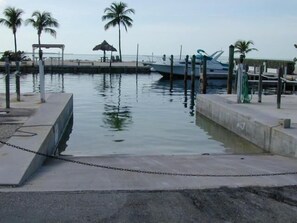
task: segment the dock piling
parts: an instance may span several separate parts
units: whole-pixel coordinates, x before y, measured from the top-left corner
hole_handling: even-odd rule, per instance
[[[16,87],[17,101],[20,101],[20,75],[19,77],[20,69],[20,65],[17,57],[16,59],[16,63],[15,61],[16,65],[16,72],[17,70],[16,74],[15,79],[16,77]]]
[[[193,54],[191,63],[192,67],[192,71],[191,82],[191,91],[193,95],[195,91],[195,77],[196,69],[195,71],[196,61],[196,56],[194,55]]]
[[[10,66],[8,57],[6,57],[5,60],[5,67],[6,73],[5,71],[6,75],[5,77],[6,89],[6,108],[10,108]]]
[[[227,87],[227,94],[232,94],[232,82],[234,66],[234,47],[235,46],[231,45],[229,47],[229,68],[228,72]]]
[[[173,87],[173,55],[171,55],[170,58],[170,91],[172,91]]]
[[[278,71],[278,76],[277,91],[277,108],[280,109],[281,107],[281,101],[282,85],[282,81],[281,79],[283,75],[283,69],[281,66]]]
[[[258,86],[258,103],[261,103],[262,101],[262,92],[263,88],[262,83],[262,75],[264,70],[264,66],[262,64],[260,67],[259,77]]]
[[[139,50],[139,44],[137,44],[137,48],[136,61],[136,74],[138,74],[138,64]]]
[[[187,84],[188,72],[188,68],[189,56],[187,55],[185,59],[185,65],[186,63],[185,68],[184,83],[184,87],[186,93],[187,90]]]
[[[200,75],[200,93],[205,94],[206,94],[207,80],[207,57],[205,56],[203,56],[202,77]]]
[[[44,71],[44,62],[41,58],[39,61],[39,68],[40,84],[40,93],[41,103],[44,103],[45,101],[45,86]]]

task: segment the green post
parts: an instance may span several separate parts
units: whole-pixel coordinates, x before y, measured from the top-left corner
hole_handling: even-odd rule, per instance
[[[234,47],[235,46],[231,45],[229,47],[229,67],[228,71],[227,88],[227,94],[232,94],[232,82],[234,66]]]

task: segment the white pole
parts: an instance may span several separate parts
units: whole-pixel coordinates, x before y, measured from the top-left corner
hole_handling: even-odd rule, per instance
[[[44,81],[45,83],[44,74],[44,62],[43,60],[39,60],[39,68],[40,84],[40,91],[41,103],[44,103],[45,101],[45,85]]]
[[[182,44],[180,47],[180,59],[181,61],[182,53]]]
[[[137,44],[137,49],[136,62],[136,75],[138,72],[138,64],[139,50],[139,44]]]

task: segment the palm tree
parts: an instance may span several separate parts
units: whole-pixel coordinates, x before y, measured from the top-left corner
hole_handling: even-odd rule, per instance
[[[252,51],[254,50],[258,51],[257,50],[256,48],[250,48],[251,45],[255,45],[254,44],[252,40],[246,41],[242,40],[238,40],[237,42],[236,40],[235,46],[234,46],[236,50],[234,52],[240,53],[243,58],[245,58],[245,56],[247,53]]]
[[[6,26],[12,30],[14,37],[15,53],[15,57],[17,53],[17,46],[16,33],[18,28],[22,25],[22,21],[23,21],[21,17],[24,12],[22,9],[18,9],[13,7],[9,7],[5,9],[3,14],[5,15],[6,19],[2,18],[0,18],[0,24],[2,24]]]
[[[43,31],[46,33],[48,33],[55,37],[56,37],[56,32],[54,28],[58,28],[59,26],[59,24],[56,19],[52,17],[50,12],[45,12],[47,11],[42,12],[42,13],[38,11],[34,11],[32,14],[32,18],[27,19],[25,22],[26,25],[30,24],[37,30],[38,38],[39,50],[40,54],[39,52],[40,61],[42,59],[41,56],[41,46],[40,48],[41,40],[41,35]]]
[[[15,53],[14,56],[16,64],[16,68],[18,72],[19,70],[19,58],[17,54],[17,43],[16,36],[17,28],[19,28],[21,26],[22,22],[23,21],[21,17],[24,12],[22,9],[18,9],[13,7],[7,7],[4,11],[3,15],[4,14],[6,18],[7,19],[1,18],[0,19],[0,24],[2,24],[13,30],[12,31],[14,36]],[[17,101],[20,101],[20,80],[18,75],[16,75],[16,85]]]
[[[104,25],[105,30],[110,29],[108,28],[118,26],[119,32],[119,47],[120,61],[122,61],[121,46],[121,24],[125,29],[127,32],[127,27],[132,27],[133,20],[127,15],[133,13],[134,15],[135,11],[135,10],[131,8],[132,9],[126,8],[128,7],[126,3],[120,2],[119,3],[113,2],[109,8],[105,8],[104,13],[106,13],[106,14],[102,16],[102,21],[108,20],[108,23]]]

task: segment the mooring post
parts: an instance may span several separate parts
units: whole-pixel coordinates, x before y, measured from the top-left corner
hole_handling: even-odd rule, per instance
[[[16,87],[17,101],[20,101],[20,75],[19,77],[20,73],[20,68],[18,58],[16,58],[16,76],[15,74],[16,82]]]
[[[195,82],[196,70],[196,66],[195,68],[196,64],[196,56],[194,55],[193,54],[191,63],[192,65],[192,69],[191,84],[191,93],[194,94],[195,90]]]
[[[185,95],[187,92],[187,85],[188,73],[188,69],[189,57],[190,56],[186,55],[185,62],[185,67],[184,82],[184,87]]]
[[[263,62],[265,63],[264,72],[267,73],[268,71],[268,61]]]
[[[112,67],[111,69],[112,65],[112,61],[110,57],[109,66],[109,71],[110,75],[111,73]]]
[[[281,79],[283,75],[283,69],[281,66],[278,71],[278,76],[277,91],[277,108],[280,109],[281,105],[281,99],[282,85],[282,81]]]
[[[173,55],[171,55],[170,58],[170,91],[172,91],[173,87]]]
[[[235,46],[231,45],[229,47],[229,67],[228,71],[227,88],[227,94],[232,94],[232,82],[234,66],[234,47]]]
[[[185,86],[187,84],[188,72],[189,57],[188,54],[185,59],[185,73],[184,78]]]
[[[263,90],[262,81],[262,75],[264,70],[264,66],[262,65],[261,64],[259,73],[258,88],[258,102],[261,103],[262,101],[262,88]]]
[[[283,76],[281,76],[285,78],[283,79],[286,79],[288,72],[288,66],[285,66],[284,64],[284,69]],[[284,81],[283,85],[283,89],[282,89],[285,93],[286,91],[286,82]]]
[[[5,71],[6,75],[5,77],[6,89],[6,108],[10,108],[10,69],[9,60],[7,56],[5,59],[5,69],[6,73]]]
[[[200,87],[201,85],[200,90],[201,88],[200,92],[203,94],[206,94],[207,78],[207,57],[205,56],[203,56],[202,77],[200,77]]]

